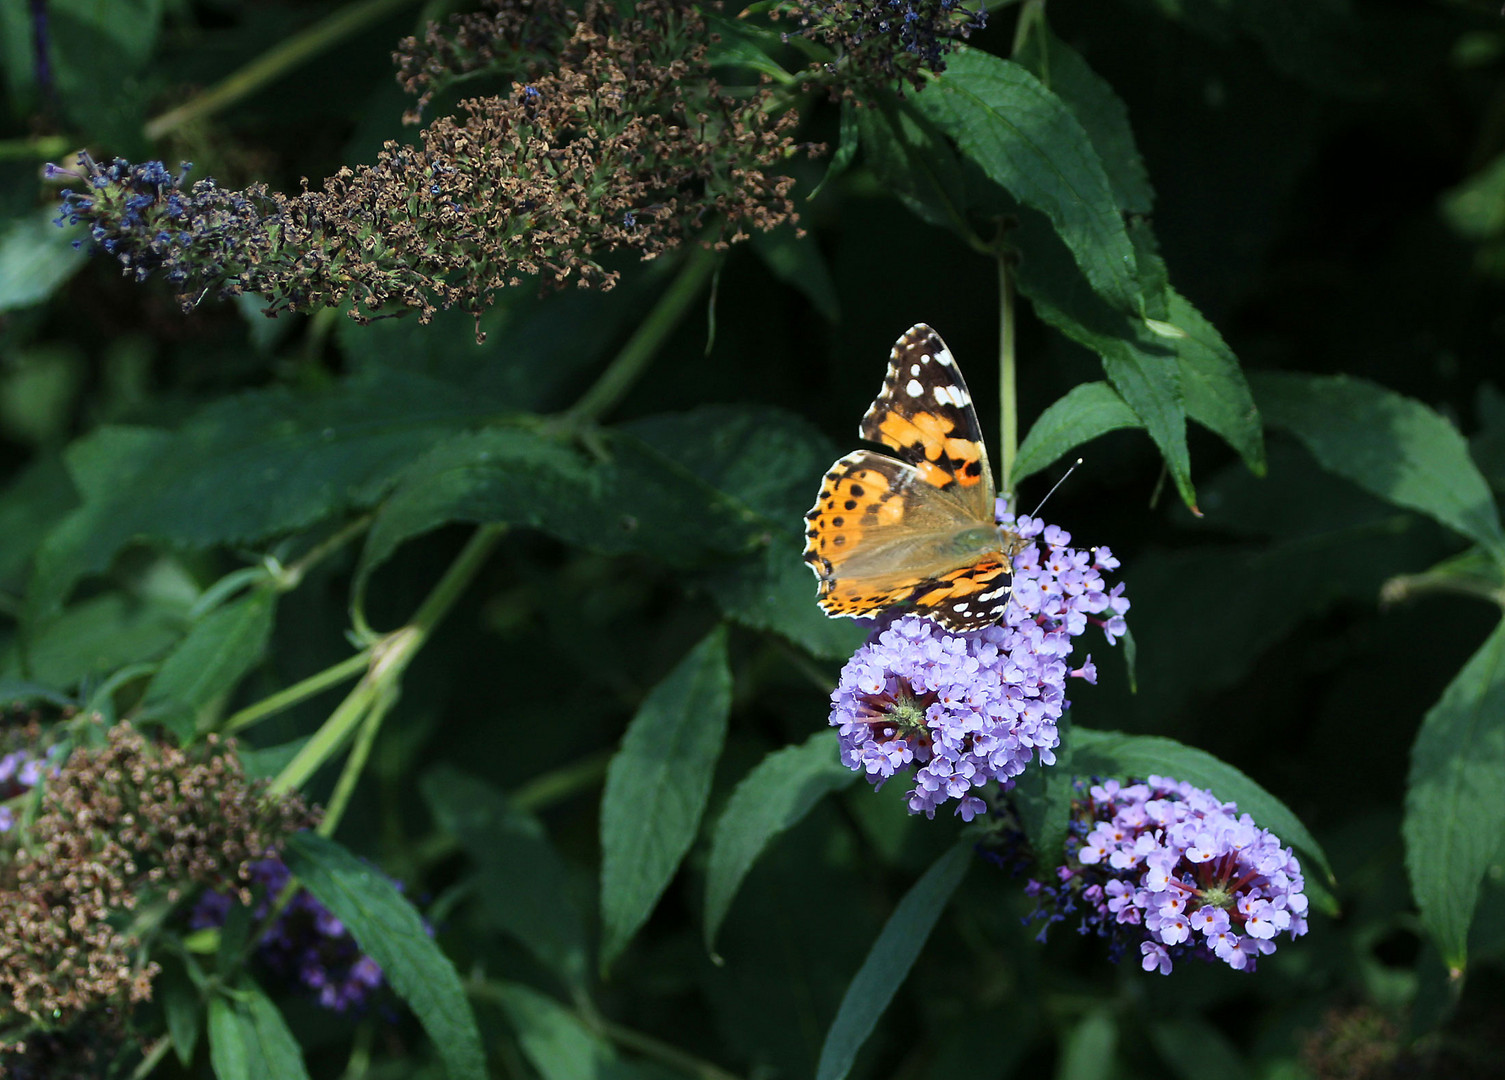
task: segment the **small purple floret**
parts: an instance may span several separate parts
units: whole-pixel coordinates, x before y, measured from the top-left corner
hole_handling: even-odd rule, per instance
[[[363,1007],[371,992],[383,985],[382,969],[361,950],[342,922],[305,890],[299,889],[257,945],[257,955],[270,969],[310,990],[322,1006],[340,1013]],[[264,918],[292,875],[279,859],[267,857],[252,866],[252,881],[262,887],[254,916],[258,920]],[[189,916],[190,928],[222,927],[235,901],[232,895],[210,891],[202,895]]]

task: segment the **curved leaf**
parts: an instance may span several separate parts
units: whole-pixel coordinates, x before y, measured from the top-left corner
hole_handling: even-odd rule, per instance
[[[1026,205],[1046,214],[1094,289],[1115,308],[1136,313],[1143,306],[1134,250],[1105,171],[1089,136],[1067,105],[1023,66],[965,46],[949,57],[946,70],[924,93],[915,95],[916,106],[957,142],[958,146],[993,180]]]
[[[453,1080],[486,1080],[485,1056],[472,1010],[453,964],[437,947],[417,911],[386,877],[335,842],[305,831],[290,838],[283,853],[286,863],[305,888],[349,929],[361,949],[376,961],[393,990],[413,1009]]]
[[[249,543],[310,526],[320,520],[373,504],[412,460],[444,436],[496,414],[498,403],[466,390],[402,372],[383,372],[378,376],[351,378],[318,393],[296,393],[279,388],[227,397],[204,409],[179,430],[103,427],[73,445],[65,455],[73,482],[82,494],[84,504],[59,523],[38,550],[28,603],[35,617],[52,614],[83,575],[103,571],[118,552],[133,541],[152,540],[191,550],[226,543]]]
[[[731,699],[731,676],[727,665],[725,628],[718,628],[702,641],[649,694],[636,713],[609,767],[601,803],[601,912],[604,932],[600,966],[607,968],[650,915],[695,838],[710,790],[712,775],[724,742]]]
[[[1422,918],[1448,967],[1457,975],[1466,966],[1468,935],[1485,876],[1505,848],[1505,623],[1500,624],[1454,679],[1424,719],[1412,749],[1402,830],[1406,846],[1406,865]]]
[[[1421,512],[1487,548],[1498,559],[1505,560],[1505,535],[1488,485],[1469,455],[1467,443],[1450,422],[1424,404],[1367,381],[1350,377],[1264,372],[1253,381],[1256,395],[1267,422],[1294,433],[1323,467],[1393,504]]]
[[[1218,435],[1240,454],[1248,468],[1257,475],[1264,475],[1266,467],[1262,420],[1247,381],[1236,357],[1216,329],[1184,296],[1172,289],[1167,289],[1167,321],[1180,335],[1170,340],[1179,363],[1181,387],[1187,415]]]
[[[1063,43],[1042,21],[1031,30],[1019,60],[1068,106],[1087,133],[1107,174],[1118,208],[1132,214],[1149,214],[1153,207],[1154,193],[1129,120],[1127,108],[1108,83],[1093,71],[1080,54]]]
[[[967,871],[972,853],[970,844],[963,842],[952,847],[927,870],[897,905],[848,988],[824,1042],[817,1067],[816,1080],[841,1080],[848,1074],[857,1055],[911,969],[933,927]]]
[[[505,795],[485,782],[444,764],[426,772],[418,785],[438,824],[457,838],[478,867],[485,918],[513,936],[522,945],[574,987],[583,989],[586,973],[585,930],[580,913],[569,898],[566,867],[536,819],[512,805]]]
[[[738,783],[715,826],[707,869],[704,934],[707,951],[713,951],[716,935],[746,874],[772,839],[801,820],[821,797],[848,786],[858,775],[839,761],[836,732],[822,730],[797,746],[789,746],[769,754]]]
[[[1077,728],[1073,728],[1073,771],[1080,776],[1144,779],[1151,774],[1167,776],[1205,788],[1218,798],[1236,803],[1240,812],[1251,814],[1257,824],[1274,832],[1284,843],[1291,844],[1314,861],[1329,884],[1334,881],[1329,862],[1320,845],[1290,809],[1238,769],[1208,753],[1164,737]]]
[[[1031,427],[1020,446],[1009,481],[1010,488],[1016,487],[1021,480],[1045,468],[1079,446],[1111,431],[1144,426],[1114,388],[1105,382],[1092,382],[1078,385],[1043,411]]]
[[[286,1080],[307,1080],[308,1074],[299,1045],[277,1008],[249,978],[241,978],[233,990],[216,994],[209,999],[208,1026],[211,1065],[218,1080],[263,1080],[270,1077]]]
[[[269,588],[256,588],[206,614],[190,630],[182,642],[168,655],[150,684],[144,704],[153,718],[162,718],[185,745],[197,734],[199,713],[219,695],[231,690],[263,656],[272,630],[276,594]]]

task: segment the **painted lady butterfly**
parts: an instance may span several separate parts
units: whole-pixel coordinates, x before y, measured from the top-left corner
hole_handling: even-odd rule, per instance
[[[874,616],[890,606],[906,604],[952,631],[974,630],[998,621],[1010,598],[1012,558],[1018,539],[995,523],[995,488],[974,406],[953,356],[931,327],[918,323],[896,341],[882,390],[862,419],[859,436],[897,451],[898,457],[860,449],[838,460],[824,476],[817,502],[808,513],[804,557],[818,578],[818,603],[830,616]]]

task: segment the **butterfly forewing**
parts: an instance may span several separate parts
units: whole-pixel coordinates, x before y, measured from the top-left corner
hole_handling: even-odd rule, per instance
[[[888,446],[920,472],[923,478],[933,486],[956,493],[974,520],[991,522],[993,518],[994,483],[974,405],[954,357],[938,334],[925,324],[916,324],[895,343],[882,389],[864,416],[859,431],[861,437]]]

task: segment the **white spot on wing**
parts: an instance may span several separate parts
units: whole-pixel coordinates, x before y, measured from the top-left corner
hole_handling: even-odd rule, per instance
[[[906,387],[906,391],[910,397],[918,397],[923,394],[924,388],[922,384],[916,379],[911,379]]]
[[[910,371],[911,376],[917,376],[920,374],[921,368],[919,364],[915,364],[911,366]]]
[[[935,358],[938,363],[945,367],[951,367],[954,361],[949,349],[944,346],[936,351]]]
[[[934,397],[939,404],[945,405],[949,404],[958,407],[965,407],[968,403],[968,395],[959,387],[948,385],[940,385],[934,388]]]

